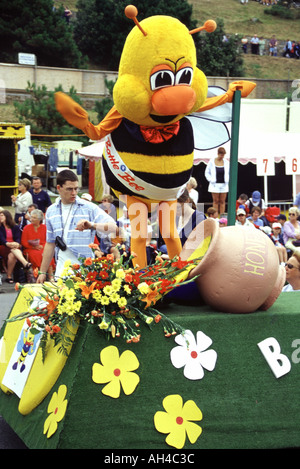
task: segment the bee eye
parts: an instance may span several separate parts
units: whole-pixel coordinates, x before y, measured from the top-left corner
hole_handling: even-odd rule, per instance
[[[157,89],[169,86],[173,86],[174,84],[175,79],[174,74],[172,71],[168,70],[161,70],[156,72],[151,75],[150,80],[151,90],[154,91]]]
[[[190,85],[192,81],[193,75],[193,69],[190,67],[185,67],[181,69],[176,73],[175,82],[176,85],[182,84],[186,85]]]

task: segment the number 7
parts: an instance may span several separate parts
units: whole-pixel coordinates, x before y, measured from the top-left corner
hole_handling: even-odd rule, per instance
[[[265,166],[264,167],[264,172],[267,173],[267,169],[268,159],[263,159],[263,162]]]

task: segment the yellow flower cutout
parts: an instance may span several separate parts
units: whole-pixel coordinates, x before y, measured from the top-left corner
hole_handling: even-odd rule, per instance
[[[183,406],[183,398],[179,395],[168,395],[163,401],[163,406],[166,412],[158,411],[154,416],[154,424],[156,429],[161,433],[168,434],[165,441],[169,445],[181,450],[185,443],[187,434],[190,443],[194,444],[202,433],[202,428],[193,422],[202,420],[202,413],[193,400],[187,400]]]
[[[48,433],[47,434],[47,438],[50,438],[56,431],[58,427],[58,423],[62,420],[65,414],[68,402],[65,398],[67,392],[67,388],[65,385],[61,385],[58,390],[58,392],[54,392],[48,406],[47,411],[50,414],[45,421],[44,426],[44,434]]]
[[[136,356],[132,351],[128,350],[124,351],[119,357],[119,351],[117,347],[113,346],[109,346],[100,351],[100,362],[103,364],[94,363],[92,370],[92,378],[95,383],[100,384],[109,383],[102,389],[102,393],[116,399],[120,396],[121,386],[125,394],[128,395],[132,394],[136,388],[140,380],[139,376],[132,371],[136,370],[139,366],[139,362]]]

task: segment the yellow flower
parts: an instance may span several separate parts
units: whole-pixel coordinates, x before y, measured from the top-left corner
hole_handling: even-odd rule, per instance
[[[113,292],[110,296],[110,298],[109,298],[111,302],[115,303],[116,302],[119,300],[120,296],[117,292]]]
[[[50,438],[56,431],[58,426],[58,422],[62,420],[65,414],[67,406],[68,401],[65,399],[67,391],[67,387],[65,385],[61,385],[58,390],[58,392],[54,392],[52,396],[48,406],[47,411],[50,415],[47,418],[44,423],[44,429],[43,433],[46,434],[47,432],[47,438]]]
[[[156,429],[160,432],[168,435],[165,440],[167,444],[176,448],[179,449],[183,448],[186,440],[186,434],[191,444],[194,444],[202,432],[202,428],[193,422],[202,420],[202,413],[193,400],[187,400],[183,406],[183,398],[179,395],[168,395],[163,401],[163,406],[166,412],[158,411],[154,416],[154,424]]]
[[[123,287],[125,292],[128,294],[131,294],[131,290],[129,286],[128,285],[124,285],[124,287]]]
[[[92,370],[92,378],[95,383],[100,384],[109,383],[102,389],[102,393],[116,399],[120,396],[121,386],[125,394],[128,395],[132,394],[136,388],[140,380],[139,376],[132,371],[136,370],[139,366],[139,362],[136,356],[132,351],[128,350],[124,351],[119,357],[119,350],[114,346],[109,346],[100,351],[100,362],[103,364],[94,363]]]
[[[119,279],[118,278],[114,279],[111,283],[112,287],[114,291],[119,291],[120,287],[121,287],[122,281]]]
[[[104,287],[103,290],[103,292],[106,293],[104,294],[109,296],[113,293],[113,289],[111,285],[108,285]]]
[[[108,297],[106,296],[102,296],[100,302],[101,300],[101,304],[104,305],[108,305],[110,301]]]
[[[123,269],[120,269],[116,270],[116,278],[119,279],[124,279],[125,277],[125,273]]]
[[[150,288],[146,282],[143,282],[139,284],[137,288],[138,288],[139,291],[143,294],[147,294],[149,292]]]
[[[80,311],[82,305],[81,301],[77,301],[75,302],[72,300],[67,300],[69,301],[65,301],[57,306],[57,312],[62,315],[65,314],[69,314],[67,315],[72,316],[75,314]]]
[[[98,290],[94,290],[92,294],[93,300],[94,298],[96,302],[100,302],[101,300],[102,295],[100,291]]]
[[[127,304],[127,299],[125,297],[121,297],[118,301],[118,306],[121,308],[125,307]]]
[[[99,326],[100,329],[104,330],[108,329],[109,325],[106,321],[102,320]]]

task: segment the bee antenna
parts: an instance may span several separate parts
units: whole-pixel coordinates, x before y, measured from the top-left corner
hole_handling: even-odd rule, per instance
[[[127,5],[125,9],[125,13],[126,17],[133,20],[136,25],[140,30],[143,34],[145,36],[147,36],[147,34],[143,29],[137,19],[138,12],[137,8],[133,5]]]
[[[210,33],[211,32],[215,31],[215,30],[217,26],[216,22],[213,20],[207,20],[204,24],[204,25],[200,27],[193,30],[189,31],[190,34],[194,34],[201,31],[202,30],[204,30]]]

